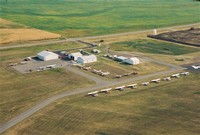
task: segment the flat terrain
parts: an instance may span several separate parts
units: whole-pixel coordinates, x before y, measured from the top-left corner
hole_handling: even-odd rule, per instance
[[[165,70],[169,69],[168,68],[168,67],[154,63],[150,61],[145,61],[141,59],[141,63],[137,65],[131,65],[125,64],[121,62],[116,62],[118,61],[108,59],[106,58],[98,57],[98,62],[87,64],[86,65],[87,67],[91,67],[92,69],[101,70],[104,72],[110,72],[110,74],[103,78],[110,78],[114,79],[116,76],[117,75],[122,75],[133,72],[137,72],[140,75],[151,74],[149,73],[157,72]],[[131,75],[129,76],[120,78],[123,79],[129,77],[133,77],[137,75]],[[89,73],[93,70],[89,70],[91,71],[86,71]],[[91,74],[95,75],[94,73]]]
[[[194,24],[199,22],[200,3],[192,0],[145,0],[141,1],[129,0],[65,0],[60,1],[56,0],[6,0],[0,0],[0,14],[1,18],[0,29],[7,31],[2,31],[0,40],[16,39],[8,42],[18,42],[19,48],[8,48],[1,48],[0,53],[0,109],[1,107],[0,116],[1,131],[7,130],[2,134],[9,135],[20,135],[67,134],[86,135],[90,134],[113,135],[133,134],[140,135],[198,135],[200,131],[199,114],[200,110],[198,104],[200,101],[199,91],[200,83],[199,73],[195,72],[190,75],[157,84],[151,84],[147,87],[141,86],[135,90],[119,91],[112,91],[111,94],[101,94],[96,98],[85,96],[81,93],[99,89],[106,87],[114,87],[121,83],[125,84],[131,81],[138,83],[151,79],[156,76],[162,77],[178,70],[183,70],[180,66],[173,65],[168,63],[175,63],[181,65],[185,63],[199,62],[200,54],[199,48],[147,39],[146,35],[151,33],[151,29],[156,28],[163,32],[167,26],[167,31],[177,29],[179,25],[187,24],[187,28]],[[105,41],[100,49],[106,53],[110,50],[117,53],[144,56],[150,60],[151,58],[158,59],[158,63],[162,63],[170,65],[171,69],[161,72],[157,72],[141,76],[119,80],[103,80],[74,68],[67,67],[41,72],[36,72],[28,74],[21,74],[8,67],[10,63],[20,62],[23,58],[34,55],[43,50],[65,50],[83,47],[87,45],[70,42],[80,39],[67,37],[85,37],[81,40],[95,40],[104,39]],[[165,70],[166,67],[150,63],[144,63],[134,67],[130,66],[125,68],[125,65],[101,58],[99,63],[88,65],[98,69],[107,70],[114,73],[122,73],[134,70],[139,71],[143,74],[150,73],[156,71]],[[37,32],[32,34],[32,31],[22,31],[26,29],[37,30],[42,36],[42,31],[53,32],[68,38],[56,41],[50,41],[44,46],[42,42],[35,42],[29,45],[21,39],[28,38],[40,35]],[[18,35],[14,37],[10,32]],[[120,33],[115,35],[108,35],[113,33]],[[46,32],[43,38],[46,39]],[[39,46],[32,46],[36,43]],[[161,61],[167,61],[167,63]]]
[[[117,51],[127,51],[134,52],[149,53],[158,54],[175,55],[180,55],[185,54],[192,53],[200,51],[200,49],[198,48],[187,47],[185,46],[172,43],[159,41],[148,39],[139,39],[135,40],[129,41],[115,43],[111,45],[111,49]]]
[[[36,40],[44,40],[57,38],[62,37],[58,34],[56,34],[41,30],[37,29],[29,28],[25,26],[8,21],[1,18],[0,19],[0,47],[3,44],[8,43],[12,43],[29,41]]]
[[[162,40],[173,42],[180,43],[184,44],[189,45],[200,47],[200,41],[199,43],[200,35],[200,28],[191,28],[187,30],[176,31],[163,33],[156,35],[149,35],[150,37]]]
[[[155,28],[185,24],[195,23],[199,22],[200,3],[192,0],[175,0],[177,1],[169,0],[146,0],[142,1],[128,0],[108,0],[110,1],[102,0],[75,0],[77,1],[69,0],[64,0],[60,1],[54,0],[51,1],[47,0],[38,1],[28,0],[13,0],[6,3],[5,0],[0,0],[0,16],[5,19],[34,28],[35,28],[58,33],[66,37],[73,37],[93,35],[100,35],[112,33],[116,33],[146,29],[151,29]]]
[[[24,75],[20,74],[9,68],[8,63],[18,62],[22,60],[23,58],[34,55],[38,52],[44,50],[47,46],[38,46],[36,47],[22,48],[2,50],[0,52],[0,88],[1,90],[0,95],[1,97],[0,102],[1,102],[0,106],[1,110],[0,115],[0,120],[1,118],[0,125],[6,121],[16,115],[22,112],[31,106],[44,99],[51,96],[64,91],[73,90],[76,88],[85,87],[89,87],[95,83],[85,78],[71,72],[67,71],[64,69],[56,69],[51,71],[47,71],[35,73],[32,73]],[[66,49],[80,47],[84,47],[85,45],[78,44],[74,43],[67,43],[69,44],[57,45],[52,45],[48,46],[50,50],[54,48]]]
[[[58,134],[69,134],[84,135],[89,134],[93,135],[96,134],[115,135],[130,134],[141,135],[145,134],[152,135],[161,135],[159,134],[168,135],[198,135],[200,122],[199,121],[199,114],[200,110],[197,103],[200,102],[199,88],[200,84],[199,74],[192,74],[191,76],[187,76],[168,82],[162,82],[159,84],[152,84],[147,87],[141,86],[134,90],[121,91],[112,91],[111,94],[100,94],[100,96],[95,98],[86,96],[84,98],[82,95],[61,100],[60,100],[44,109],[6,132],[3,134],[10,135],[14,134],[19,135],[34,134],[40,135],[47,134],[51,135]]]

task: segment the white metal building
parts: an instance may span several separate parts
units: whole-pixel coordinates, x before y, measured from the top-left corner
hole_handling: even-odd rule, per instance
[[[97,61],[97,57],[94,55],[88,55],[90,56],[86,56],[78,57],[77,62],[77,63],[82,64],[96,62]]]
[[[133,65],[139,64],[140,62],[138,58],[137,57],[133,57],[131,58],[125,59],[124,62],[125,63]]]
[[[73,60],[75,61],[79,58],[77,57],[82,57],[83,55],[79,52],[75,52],[77,53],[72,53],[68,55],[68,58]]]
[[[117,61],[123,62],[123,61],[127,59],[126,57],[122,56],[116,56],[115,59]]]
[[[59,55],[55,53],[48,51],[43,51],[39,53],[38,52],[37,56],[39,59],[45,61],[57,59],[59,58]]]

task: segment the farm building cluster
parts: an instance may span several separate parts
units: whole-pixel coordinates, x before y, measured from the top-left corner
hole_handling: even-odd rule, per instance
[[[92,48],[94,49],[89,49],[86,51],[82,49],[79,49],[79,51],[62,50],[56,51],[44,50],[36,54],[38,55],[31,57],[29,57],[25,58],[23,62],[18,63],[10,64],[11,67],[12,65],[14,69],[22,73],[27,73],[37,71],[41,71],[49,69],[57,68],[66,66],[77,65],[82,65],[82,69],[88,68],[84,64],[94,63],[94,65],[101,63],[101,61],[99,57],[99,62],[95,64],[98,60],[96,55],[102,56],[98,54],[102,52],[96,48]],[[121,70],[119,73],[117,72],[113,74],[110,74],[111,70],[103,71],[95,67],[92,69],[87,70],[90,71],[95,74],[105,77],[105,76],[109,76],[111,78],[120,78],[125,76],[134,75],[138,74],[139,73],[133,71],[123,70],[124,73],[122,73],[122,69],[118,68],[115,70]],[[126,64],[132,65],[136,65],[140,63],[140,60],[136,57],[128,57],[113,55],[108,55],[108,57],[112,58],[114,61],[119,62]],[[50,68],[47,67],[50,65],[57,65]],[[90,52],[87,51],[89,50]]]
[[[43,61],[55,60],[61,58],[66,58],[70,60],[76,61],[79,64],[83,64],[95,62],[97,61],[97,57],[93,54],[86,55],[82,54],[84,53],[78,52],[67,54],[66,53],[61,51],[61,55],[63,56],[63,55],[66,57],[61,57],[60,55],[50,51],[45,51],[47,50],[43,51],[37,54],[37,58]],[[95,50],[95,52],[97,51],[99,50]]]

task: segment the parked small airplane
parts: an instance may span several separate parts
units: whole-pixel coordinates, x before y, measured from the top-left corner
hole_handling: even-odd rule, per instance
[[[142,85],[147,86],[149,85],[149,82],[145,82],[141,83]]]
[[[150,81],[153,83],[159,83],[161,79],[159,78],[158,79],[154,79]]]
[[[191,66],[195,69],[200,69],[200,65],[198,66],[193,65]]]
[[[107,76],[111,73],[109,72],[101,72],[100,75],[103,76]]]
[[[109,93],[110,90],[112,90],[112,88],[108,88],[106,89],[100,90],[100,92],[105,93]]]
[[[180,74],[178,72],[177,74],[173,74],[171,77],[179,78],[180,76]]]
[[[54,65],[47,65],[46,68],[55,68],[56,66],[56,64],[52,64]]]
[[[90,70],[92,68],[90,67],[81,67],[85,70]]]
[[[100,73],[102,71],[100,70],[93,69],[92,73],[93,72],[96,73]]]
[[[137,88],[137,84],[131,84],[126,86],[128,87],[126,88],[133,88],[131,89]]]
[[[123,76],[121,75],[116,75],[116,78],[121,78]]]
[[[98,96],[98,92],[100,91],[96,91],[88,93],[89,96],[93,96],[94,97]]]
[[[162,79],[165,81],[170,81],[171,79],[171,77],[166,77]]]
[[[188,76],[189,74],[189,72],[182,72],[181,75],[183,75]]]
[[[116,87],[115,90],[125,90],[125,87],[127,86],[119,86],[121,87]]]

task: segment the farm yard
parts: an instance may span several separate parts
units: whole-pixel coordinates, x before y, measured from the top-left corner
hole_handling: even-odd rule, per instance
[[[20,42],[30,41],[35,40],[43,40],[59,38],[61,37],[61,35],[44,31],[42,30],[30,28],[25,26],[8,21],[0,18],[0,29],[1,27],[0,34],[0,46],[2,46],[4,44]]]
[[[13,0],[6,3],[5,0],[0,0],[0,14],[1,18],[5,19],[33,28],[39,29],[56,33],[60,34],[64,37],[79,37],[93,35],[99,35],[103,34],[116,33],[139,30],[156,28],[186,24],[195,23],[199,22],[200,3],[192,0],[175,0],[177,1],[169,0],[145,0],[145,5],[143,1],[133,1],[112,0],[106,1],[92,0],[76,1],[68,0],[58,1],[54,0],[52,1],[44,0],[40,1],[24,0]]]
[[[40,135],[47,134],[75,134],[79,135],[88,134],[107,134],[111,135],[132,134],[139,134],[158,135],[162,134],[179,135],[187,134],[198,135],[199,133],[199,123],[198,119],[200,110],[197,103],[199,102],[199,85],[200,83],[198,74],[191,74],[190,76],[184,77],[167,82],[161,82],[161,84],[153,84],[147,87],[139,87],[133,90],[119,91],[112,92],[109,94],[103,94],[99,97],[91,98],[81,96],[69,97],[69,98],[60,100],[37,113],[3,134],[9,135],[13,134],[20,135],[28,134],[30,135],[35,134]]]

